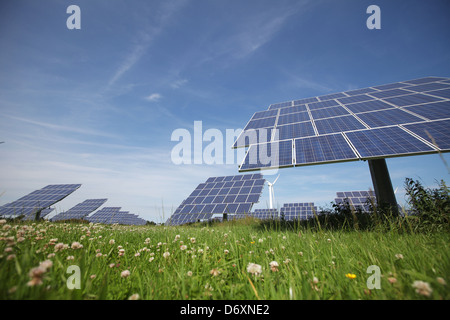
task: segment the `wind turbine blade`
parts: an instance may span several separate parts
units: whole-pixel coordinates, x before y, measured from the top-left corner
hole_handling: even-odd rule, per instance
[[[280,175],[278,175],[274,182],[271,184],[275,184],[275,183],[278,179]]]

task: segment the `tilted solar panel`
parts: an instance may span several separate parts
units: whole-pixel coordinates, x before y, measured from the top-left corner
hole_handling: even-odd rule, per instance
[[[13,202],[3,205],[0,209],[0,216],[9,217],[25,216],[28,220],[34,220],[35,216],[43,210],[60,201],[72,193],[79,188],[82,184],[62,184],[60,185],[49,185],[41,189],[34,191],[27,195]]]
[[[51,221],[56,221],[74,219],[82,219],[88,215],[92,212],[97,209],[107,201],[107,199],[88,199],[76,205],[70,209],[65,212],[62,212],[52,217]]]
[[[242,143],[238,138],[233,148],[250,147],[238,170],[244,171],[315,164],[339,161],[360,160],[450,151],[448,140],[450,129],[446,120],[450,120],[450,79],[441,77],[422,78],[359,89],[338,93],[269,105],[270,115],[263,124],[267,130],[272,130],[271,139],[258,141],[259,136],[249,144]]]
[[[177,225],[211,218],[212,214],[241,214],[250,213],[252,205],[258,202],[265,182],[261,174],[248,174],[246,175],[215,177],[210,177],[204,183],[200,183],[196,188],[182,203],[176,210],[166,223],[170,225]]]
[[[374,191],[368,190],[370,191],[358,191],[336,192],[337,196],[335,200],[336,205],[344,207],[348,205],[352,210],[360,210],[364,212],[369,212],[372,205],[376,203],[376,196]]]

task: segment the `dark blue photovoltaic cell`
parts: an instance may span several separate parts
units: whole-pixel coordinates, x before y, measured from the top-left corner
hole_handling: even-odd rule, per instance
[[[440,121],[426,122],[408,125],[404,125],[404,127],[418,135],[424,139],[436,146],[441,150],[450,150],[450,120],[442,120]]]
[[[312,110],[324,108],[335,106],[339,105],[339,103],[334,100],[328,100],[326,101],[311,103],[308,104],[309,109]]]
[[[434,102],[442,100],[442,99],[434,97],[429,96],[424,94],[410,94],[412,95],[408,95],[390,98],[382,99],[396,106],[400,107],[425,103]]]
[[[410,84],[402,83],[391,83],[393,84],[388,84],[384,85],[374,86],[373,88],[380,90],[387,90],[399,88],[403,88],[408,89],[406,88],[410,86]]]
[[[450,88],[450,86],[449,84],[439,83],[426,83],[428,84],[423,84],[415,86],[408,87],[408,91],[409,90],[417,92],[424,92],[434,90],[442,89],[446,89]]]
[[[405,131],[398,127],[388,127],[384,128],[358,131],[344,133],[346,135],[363,159],[381,157],[419,153],[434,151],[435,150],[414,137]]]
[[[308,138],[296,139],[295,142],[296,165],[301,165],[324,162],[328,162],[350,160],[357,160],[358,158],[355,154],[352,149],[341,134],[333,134],[331,135],[317,136]]]
[[[250,147],[244,160],[242,166],[241,164],[240,170],[251,170],[257,168],[276,168],[286,166],[292,166],[292,143],[291,139],[286,141],[274,142],[264,144],[254,145]]]
[[[358,96],[354,96],[345,98],[342,98],[336,99],[343,104],[347,104],[359,102],[371,100],[375,99],[374,98],[367,95],[356,95]]]
[[[299,112],[307,111],[306,105],[295,105],[297,106],[282,108],[280,110],[280,116],[282,115]]]
[[[319,100],[315,97],[310,97],[312,98],[307,98],[293,101],[293,105],[299,105],[309,103],[317,102]]]
[[[309,121],[310,119],[308,112],[300,112],[296,113],[293,113],[285,115],[280,115],[278,118],[278,120],[277,125],[281,125],[299,122]]]
[[[269,128],[262,128],[258,129],[250,129],[242,132],[238,139],[236,141],[234,145],[234,147],[241,147],[248,146],[252,144],[262,143],[271,141],[271,137],[272,135],[273,129]]]
[[[347,108],[354,113],[358,113],[362,112],[373,111],[384,109],[389,109],[393,108],[393,106],[389,104],[379,100],[370,100],[372,101],[367,101],[363,102],[350,104],[346,105]]]
[[[348,116],[343,116],[332,118],[317,120],[315,122],[316,127],[320,135],[321,134],[326,134],[331,133],[342,132],[352,130],[365,129],[365,126],[354,117],[350,115]]]
[[[287,101],[289,102],[285,102],[273,104],[270,105],[269,110],[271,110],[285,107],[292,106],[292,101]]]
[[[390,89],[392,90],[387,90],[379,92],[374,92],[370,94],[372,96],[378,98],[384,98],[398,96],[407,94],[411,94],[411,92],[406,90],[400,89]]]
[[[251,120],[254,120],[264,118],[272,117],[277,115],[278,111],[278,110],[274,109],[276,110],[271,110],[256,112],[253,116]]]
[[[336,93],[327,95],[321,96],[320,96],[317,98],[321,101],[324,101],[333,99],[347,97],[344,93]]]
[[[250,121],[245,128],[244,131],[246,130],[253,129],[261,128],[270,127],[274,126],[276,119],[276,117],[269,117],[271,118],[266,118],[254,120]]]
[[[349,112],[344,108],[341,106],[334,106],[336,107],[331,107],[320,109],[314,110],[310,110],[312,118],[315,120],[323,118],[327,118],[332,117],[343,115],[349,115]]]
[[[443,98],[450,99],[450,89],[444,89],[442,90],[430,91],[426,93],[428,94],[436,96]]]
[[[354,96],[364,94],[364,93],[368,93],[377,92],[377,90],[370,88],[362,88],[364,89],[359,89],[348,91],[347,91],[344,93],[350,96]]]
[[[423,119],[417,117],[400,109],[394,108],[396,109],[392,109],[370,112],[357,114],[359,118],[372,128],[393,125],[397,124],[410,123],[414,122],[423,121]]]
[[[313,127],[311,123],[312,122],[304,122],[300,123],[296,123],[277,127],[278,131],[278,139],[275,140],[284,140],[302,137],[313,136],[315,135]]]
[[[450,101],[446,101],[442,102],[439,102],[421,105],[418,105],[409,107],[405,107],[404,109],[415,113],[424,117],[431,120],[436,120],[441,119],[450,118]]]

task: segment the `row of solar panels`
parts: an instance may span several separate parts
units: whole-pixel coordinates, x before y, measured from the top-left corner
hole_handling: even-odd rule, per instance
[[[27,195],[13,202],[4,205],[0,207],[0,217],[13,218],[23,216],[21,220],[35,220],[37,215],[41,218],[45,218],[55,209],[49,207],[63,199],[79,188],[82,184],[63,184],[61,185],[49,185],[41,189],[34,191]],[[85,219],[92,222],[107,223],[114,223],[130,225],[143,225],[147,222],[136,215],[125,212],[119,212],[120,208],[112,210],[108,206],[102,209],[89,216],[92,212],[96,210],[105,203],[108,199],[87,199],[68,210],[60,213],[49,219],[51,221],[56,221],[76,219]]]
[[[311,202],[305,203],[286,203],[279,209],[256,209],[252,212],[248,211],[244,212],[234,212],[231,214],[227,214],[227,220],[236,220],[248,217],[252,217],[263,220],[269,219],[272,220],[283,219],[287,221],[296,220],[303,220],[312,218],[318,211],[317,207]],[[348,192],[337,192],[337,197],[334,199],[337,205],[349,204],[354,210],[362,210],[363,212],[367,212],[371,203],[374,203],[375,199],[375,195],[373,191],[352,191]],[[223,217],[213,217],[213,212],[203,213],[204,214],[192,213],[174,213],[166,222],[167,225],[179,225],[208,220],[222,220]]]
[[[334,162],[361,160],[428,153],[445,152],[450,151],[450,78],[429,77],[402,82],[293,101],[272,105],[265,111],[256,112],[247,124],[244,130],[235,142],[234,148],[249,147],[246,155],[238,170],[245,171],[268,168],[289,167]]]

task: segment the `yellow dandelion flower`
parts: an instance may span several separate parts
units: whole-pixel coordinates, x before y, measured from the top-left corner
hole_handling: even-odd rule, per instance
[[[356,275],[351,273],[349,273],[345,275],[347,278],[351,279],[355,279],[356,277]]]

